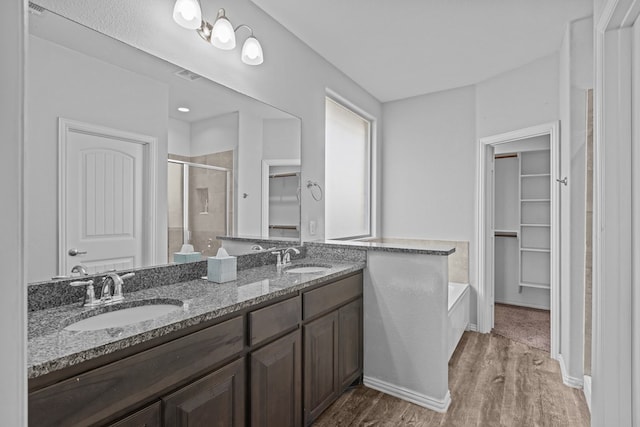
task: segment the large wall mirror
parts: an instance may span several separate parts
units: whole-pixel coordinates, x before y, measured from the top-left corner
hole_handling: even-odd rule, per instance
[[[36,282],[71,273],[73,265],[84,265],[90,273],[174,262],[174,255],[187,243],[204,256],[214,255],[221,244],[216,237],[226,235],[300,239],[300,119],[43,9],[29,15],[26,172],[28,282]]]

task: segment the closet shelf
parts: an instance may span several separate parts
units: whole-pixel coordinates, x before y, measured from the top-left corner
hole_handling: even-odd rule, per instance
[[[550,285],[548,284],[529,283],[525,282],[521,282],[519,286],[522,288],[524,287],[529,288],[546,289],[550,289]]]
[[[513,237],[517,238],[518,236],[518,231],[514,230],[494,230],[494,236],[497,237]]]
[[[550,224],[523,224],[525,223],[521,224],[521,227],[550,227]]]
[[[550,199],[521,199],[521,202],[550,202]]]
[[[521,247],[520,250],[524,252],[537,252],[546,253],[550,253],[550,249],[536,248],[531,248]]]
[[[544,177],[550,177],[550,173],[538,173],[534,174],[524,174],[520,175],[521,178],[525,178]]]

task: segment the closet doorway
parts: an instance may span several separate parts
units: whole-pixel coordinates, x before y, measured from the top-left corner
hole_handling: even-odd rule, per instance
[[[550,220],[551,216],[550,149],[549,135],[541,135],[495,146],[494,157],[494,322],[493,331],[500,335],[546,351],[550,351]]]
[[[478,152],[478,206],[477,213],[478,237],[478,331],[488,333],[495,327],[498,333],[548,351],[553,358],[557,358],[559,346],[559,203],[558,178],[559,162],[558,123],[552,123],[481,139]]]

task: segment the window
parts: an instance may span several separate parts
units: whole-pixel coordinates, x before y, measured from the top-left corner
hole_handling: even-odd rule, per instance
[[[325,161],[325,184],[326,188],[325,211],[325,234],[327,239],[342,239],[371,236],[371,122],[330,98],[326,98]]]

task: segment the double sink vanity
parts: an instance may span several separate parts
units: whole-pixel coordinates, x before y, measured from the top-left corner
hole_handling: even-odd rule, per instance
[[[278,271],[267,254],[244,255],[248,262],[240,263],[237,281],[218,284],[206,281],[206,262],[136,270],[134,276],[124,282],[124,302],[93,307],[82,307],[82,289],[70,287],[71,279],[30,286],[28,374],[29,382],[29,424],[35,426],[92,425],[139,426],[261,425],[280,426],[308,425],[352,383],[362,376],[362,324],[363,262],[341,262],[329,259],[300,258]]]

